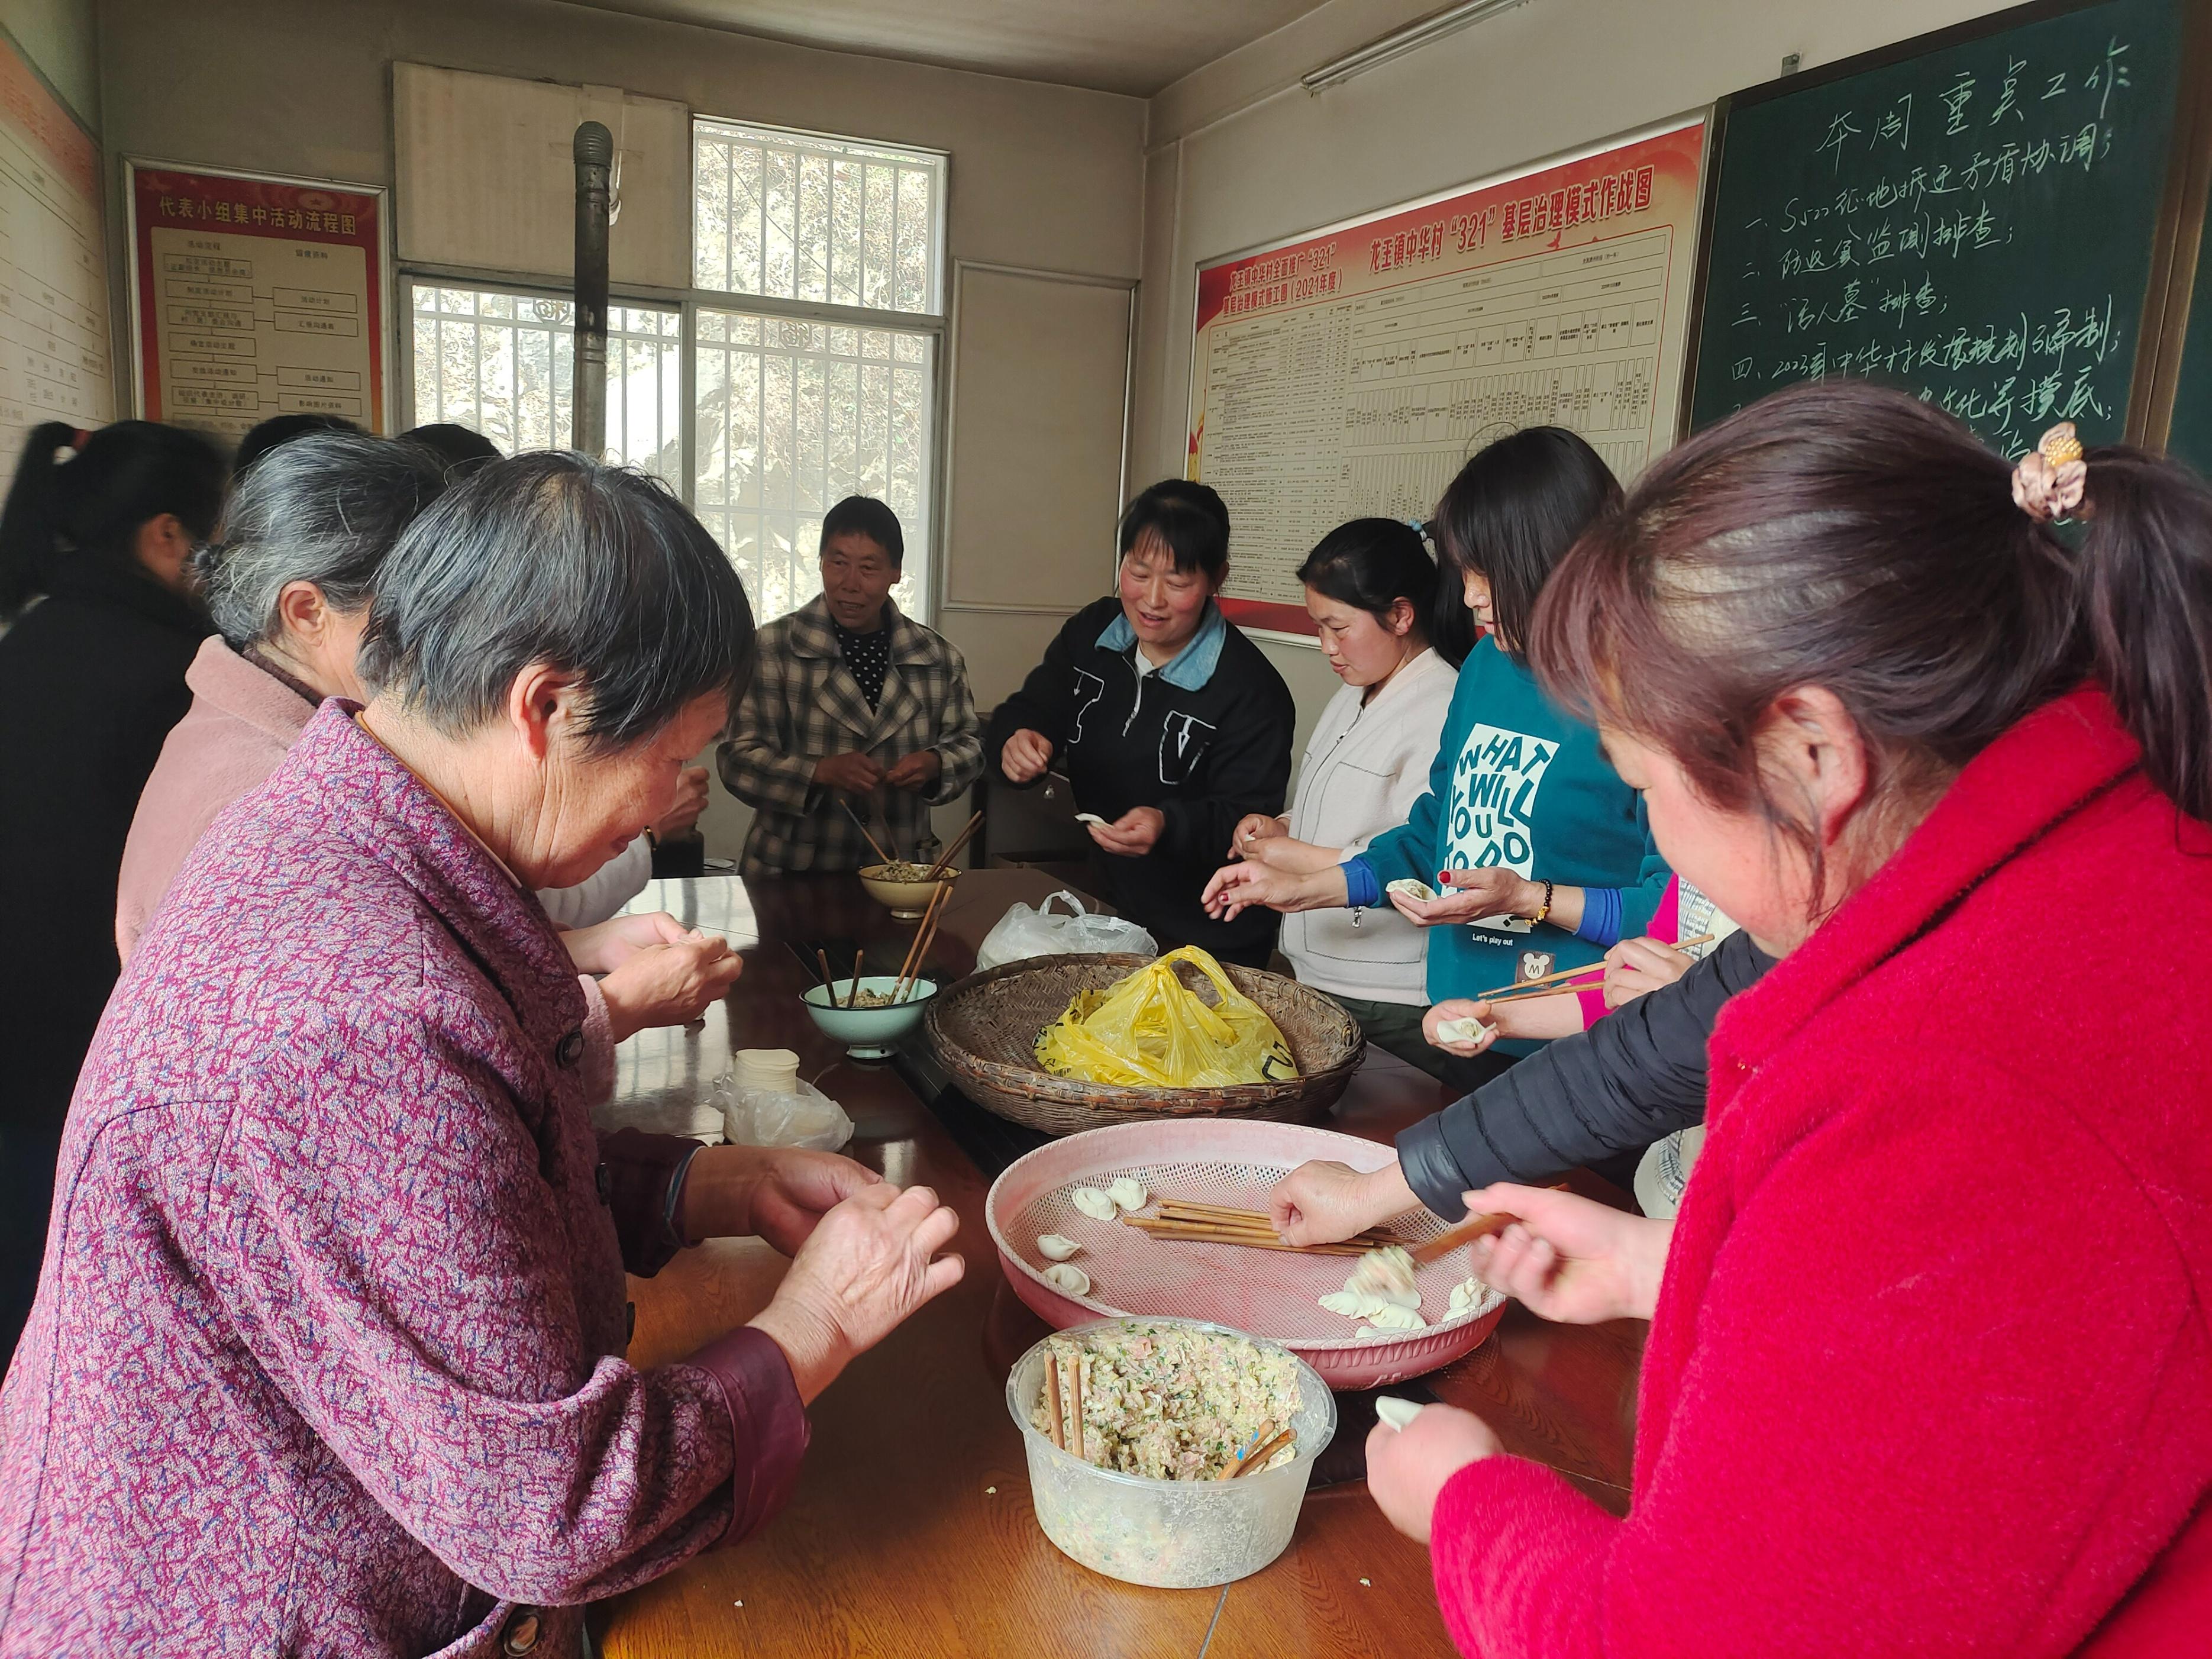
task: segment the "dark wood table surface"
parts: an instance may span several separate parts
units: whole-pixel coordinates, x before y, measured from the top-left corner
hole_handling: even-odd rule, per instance
[[[1430,1583],[1427,1552],[1392,1530],[1357,1480],[1312,1494],[1288,1552],[1261,1573],[1218,1589],[1174,1591],[1132,1587],[1093,1573],[1062,1556],[1035,1524],[1021,1441],[1003,1400],[1012,1360],[1046,1329],[1009,1291],[982,1222],[989,1173],[969,1151],[997,1127],[961,1100],[940,1100],[925,1054],[908,1054],[897,1066],[852,1062],[814,1029],[797,996],[816,981],[812,945],[842,941],[841,975],[865,945],[871,971],[895,971],[913,933],[867,898],[850,876],[657,882],[637,903],[726,933],[747,959],[743,977],[702,1030],[645,1032],[621,1047],[616,1097],[602,1121],[679,1127],[735,1047],[790,1047],[802,1055],[802,1073],[842,1104],[857,1125],[848,1153],[901,1184],[927,1183],[960,1214],[966,1278],[854,1364],[812,1407],[813,1438],[793,1501],[762,1534],[596,1609],[592,1629],[608,1659],[736,1656],[1204,1656],[1207,1658],[1450,1655]],[[1626,1512],[1642,1323],[1553,1327],[1512,1304],[1490,1341],[1425,1382],[1437,1397],[1481,1413],[1513,1453],[1553,1466],[1614,1513]],[[631,1359],[647,1364],[673,1361],[755,1314],[771,1296],[786,1264],[758,1240],[711,1241],[629,1287],[637,1309]],[[962,876],[927,965],[941,982],[971,970],[976,945],[1012,902],[1037,902],[1056,884],[1032,871],[979,870]],[[1427,1074],[1371,1049],[1330,1127],[1382,1140],[1449,1097]]]

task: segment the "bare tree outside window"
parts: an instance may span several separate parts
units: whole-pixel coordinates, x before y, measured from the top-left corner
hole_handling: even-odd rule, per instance
[[[573,441],[573,301],[546,296],[419,282],[411,284],[415,423],[450,422],[478,430],[507,453],[569,447]],[[606,460],[630,465],[681,485],[681,315],[676,309],[617,305],[610,312]]]
[[[883,499],[900,518],[907,546],[897,603],[927,621],[930,591],[939,334],[944,325],[945,157],[940,153],[702,118],[694,121],[693,289],[656,303],[617,293],[610,314],[606,459],[634,465],[678,488],[732,558],[762,620],[787,614],[817,594],[819,526],[829,507],[854,493]],[[406,277],[412,359],[412,423],[452,422],[479,430],[507,453],[571,445],[574,306],[554,279],[533,294],[495,279],[423,275]],[[687,404],[683,380],[687,349],[692,386]]]
[[[694,280],[699,289],[732,296],[727,305],[702,301],[696,315],[693,506],[740,569],[762,617],[783,615],[817,593],[819,520],[831,504],[852,493],[883,498],[900,517],[908,548],[896,601],[918,615],[928,592],[936,336],[902,324],[941,312],[943,155],[702,118],[694,123]],[[877,313],[866,319],[817,320],[744,306],[744,297]]]

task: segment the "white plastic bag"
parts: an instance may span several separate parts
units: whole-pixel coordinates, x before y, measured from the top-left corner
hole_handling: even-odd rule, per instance
[[[1023,959],[1058,954],[1121,952],[1157,956],[1158,945],[1145,929],[1125,919],[1088,913],[1075,894],[1064,889],[1050,896],[1038,908],[1016,902],[985,937],[975,955],[978,972]],[[1071,915],[1054,914],[1053,905],[1065,899]]]
[[[854,1134],[854,1124],[838,1103],[801,1079],[793,1091],[738,1088],[726,1073],[712,1085],[709,1095],[721,1109],[726,1140],[733,1145],[837,1151]]]

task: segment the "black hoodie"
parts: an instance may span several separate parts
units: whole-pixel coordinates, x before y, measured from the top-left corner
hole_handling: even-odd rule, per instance
[[[1109,902],[1153,934],[1164,950],[1194,943],[1227,960],[1263,966],[1272,951],[1279,918],[1264,908],[1251,908],[1230,923],[1212,921],[1199,905],[1206,880],[1224,863],[1234,826],[1246,814],[1281,812],[1291,768],[1295,707],[1284,679],[1253,642],[1211,609],[1198,636],[1174,662],[1140,678],[1132,659],[1133,646],[1117,649],[1100,641],[1123,617],[1119,599],[1109,596],[1085,608],[1064,626],[1022,688],[994,712],[985,740],[986,762],[1000,777],[1003,745],[1020,728],[1036,729],[1054,744],[1052,769],[1068,776],[1079,809],[1112,822],[1136,805],[1159,807],[1166,825],[1152,852],[1134,860],[1095,852],[1092,862]]]
[[[209,627],[205,614],[131,562],[84,554],[64,556],[46,597],[0,636],[0,908],[9,931],[0,958],[0,1365],[4,1365],[35,1291],[58,1147],[76,1075],[118,973],[115,926],[119,863],[139,794],[167,735],[191,702],[184,674]]]

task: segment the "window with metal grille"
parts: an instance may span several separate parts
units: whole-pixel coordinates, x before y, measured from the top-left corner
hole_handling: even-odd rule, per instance
[[[573,435],[573,301],[565,298],[410,279],[414,424],[451,422],[478,430],[507,453],[570,446]],[[609,310],[607,459],[631,464],[680,487],[682,481],[681,313],[677,309],[617,303]]]
[[[693,289],[613,295],[610,315],[606,459],[641,466],[677,487],[731,556],[763,621],[787,614],[819,592],[818,528],[827,509],[850,494],[882,498],[900,518],[907,549],[896,600],[909,614],[928,618],[938,436],[935,422],[944,313],[946,158],[940,153],[702,118],[694,121]],[[571,443],[574,304],[554,287],[538,293],[473,272],[424,273],[407,277],[412,368],[410,424],[450,421],[480,430],[507,453]]]
[[[700,289],[886,312],[933,314],[940,310],[939,223],[945,173],[943,155],[701,118],[694,123],[694,282]]]
[[[694,123],[693,507],[738,567],[763,618],[783,615],[817,593],[820,518],[836,501],[855,493],[884,499],[899,516],[907,549],[896,600],[911,614],[926,615],[931,555],[939,331],[941,326],[945,157],[939,154],[701,118]]]

